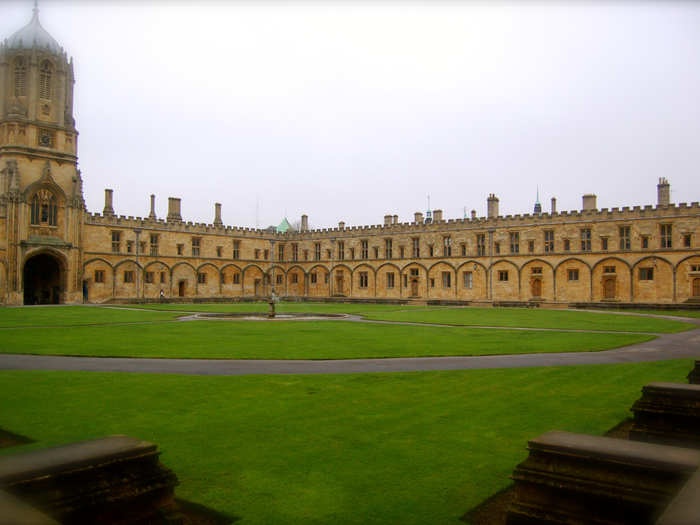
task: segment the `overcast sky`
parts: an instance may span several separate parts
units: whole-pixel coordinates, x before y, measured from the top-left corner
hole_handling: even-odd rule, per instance
[[[79,133],[79,156],[88,210],[102,212],[104,188],[113,188],[117,214],[147,216],[150,193],[156,194],[157,215],[167,215],[167,196],[181,197],[183,220],[212,222],[214,202],[222,202],[224,224],[262,227],[307,213],[312,227],[382,223],[384,213],[398,214],[401,221],[411,221],[415,211],[425,211],[429,193],[432,209],[443,209],[445,218],[462,218],[465,207],[485,216],[487,194],[499,196],[501,214],[531,213],[538,185],[545,212],[553,195],[560,210],[581,209],[581,194],[597,193],[599,208],[655,203],[658,177],[670,179],[673,202],[700,201],[700,2],[524,2],[520,3],[318,2],[105,2],[42,0],[40,18],[43,25],[74,58],[76,71],[75,112]],[[30,20],[32,1],[1,0],[0,31],[3,40]]]

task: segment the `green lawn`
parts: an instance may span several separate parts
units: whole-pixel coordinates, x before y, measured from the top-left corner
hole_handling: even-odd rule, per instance
[[[180,476],[179,496],[240,518],[239,524],[382,524],[387,523],[460,525],[459,517],[509,482],[508,476],[526,454],[526,440],[552,429],[601,434],[629,415],[629,409],[644,384],[653,381],[683,381],[692,364],[690,360],[635,364],[467,371],[345,375],[206,377],[66,372],[0,372],[0,419],[3,428],[37,439],[39,443],[6,449],[4,454],[119,433],[157,442],[163,451],[162,460]]]
[[[653,336],[629,334],[601,334],[475,329],[455,327],[433,327],[360,323],[344,321],[289,321],[272,323],[249,321],[190,321],[186,322],[161,322],[133,325],[77,326],[57,329],[22,329],[0,330],[0,353],[19,353],[113,357],[154,357],[256,359],[331,359],[466,355],[481,355],[604,350],[650,340]]]
[[[45,326],[50,327],[80,325],[146,322],[175,319],[177,314],[166,312],[133,311],[125,309],[85,306],[38,306],[40,307],[0,308],[0,328]]]
[[[446,308],[438,310],[423,310],[372,312],[365,316],[370,319],[432,323],[472,326],[494,326],[599,330],[663,333],[672,333],[692,329],[695,325],[678,321],[639,316],[626,316],[607,313],[597,313],[563,310],[557,310],[517,308]]]
[[[417,310],[423,311],[429,309],[439,310],[448,308],[439,306],[426,308],[422,306],[404,305],[376,304],[354,303],[323,303],[301,302],[279,302],[276,307],[277,312],[316,313],[339,313],[358,314],[374,312]],[[178,304],[174,303],[162,304],[114,305],[118,307],[129,308],[139,308],[160,311],[209,312],[266,312],[270,309],[268,303],[262,302],[246,302],[244,303],[190,303]]]
[[[645,314],[661,315],[682,317],[693,318],[700,318],[700,310],[644,310],[642,309],[638,310],[636,309],[632,310],[626,309],[618,311],[625,312],[629,312]]]

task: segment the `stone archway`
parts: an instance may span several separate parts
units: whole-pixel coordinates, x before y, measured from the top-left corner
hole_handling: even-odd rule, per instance
[[[48,253],[41,253],[28,259],[24,264],[23,275],[24,305],[41,304],[59,304],[63,302],[64,286],[64,270],[60,260],[56,257]]]

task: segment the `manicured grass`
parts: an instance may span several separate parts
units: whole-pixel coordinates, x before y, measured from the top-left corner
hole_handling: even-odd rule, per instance
[[[130,325],[67,327],[59,329],[1,330],[0,353],[19,353],[124,357],[220,358],[235,359],[336,359],[460,355],[481,355],[604,350],[650,340],[653,336],[630,334],[601,334],[502,330],[374,324],[343,321],[293,321],[277,322],[233,321],[189,321]]]
[[[297,302],[279,302],[276,307],[277,312],[314,313],[338,313],[359,314],[371,312],[381,312],[390,311],[444,309],[448,307],[426,307],[407,305],[373,304],[357,303],[319,303]],[[205,312],[266,312],[270,309],[268,303],[262,302],[246,302],[244,303],[200,303],[166,304],[124,305],[122,307],[166,311]]]
[[[677,321],[638,316],[627,316],[605,313],[596,313],[575,311],[516,308],[467,308],[447,308],[440,310],[419,310],[369,313],[365,316],[370,319],[432,323],[472,326],[491,326],[576,329],[664,333],[674,333],[694,328],[694,325]]]
[[[164,312],[133,311],[125,309],[85,306],[34,306],[36,307],[6,308],[0,308],[0,328],[44,326],[50,327],[80,325],[143,322],[174,319],[178,316],[172,313]]]
[[[461,524],[460,516],[511,481],[507,477],[526,454],[526,440],[552,429],[601,434],[629,415],[629,408],[645,383],[653,381],[682,381],[693,364],[690,360],[637,364],[391,374],[215,377],[63,372],[0,372],[0,419],[4,428],[40,441],[4,450],[5,454],[120,433],[152,441],[163,449],[162,461],[179,475],[178,495],[240,518],[239,525],[307,523],[378,524]]]
[[[682,317],[693,318],[700,318],[700,310],[642,310],[644,309],[636,310],[632,310],[627,309],[619,311],[623,312],[631,312],[645,314],[661,315]]]

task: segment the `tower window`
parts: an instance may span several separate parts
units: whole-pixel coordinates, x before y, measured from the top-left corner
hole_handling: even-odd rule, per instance
[[[52,87],[52,72],[53,68],[51,64],[47,59],[41,64],[40,73],[40,87],[39,85],[40,98],[45,99],[50,99],[52,92],[51,85]]]
[[[25,59],[22,57],[17,57],[14,64],[14,90],[17,97],[26,95],[26,68]]]
[[[41,190],[31,199],[30,216],[30,223],[33,225],[42,225],[57,226],[57,201],[54,195],[47,190]]]

